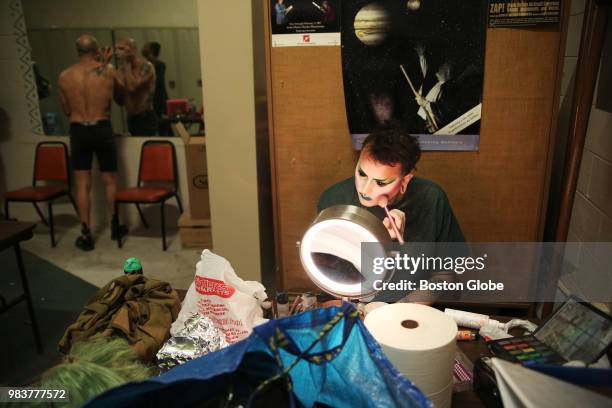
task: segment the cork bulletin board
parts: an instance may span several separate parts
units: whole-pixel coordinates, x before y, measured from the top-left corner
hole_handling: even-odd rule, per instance
[[[554,142],[559,76],[566,16],[559,25],[533,28],[505,29],[487,29],[480,150],[476,152],[424,152],[416,173],[440,184],[446,192],[467,239],[471,241],[541,241],[547,197],[551,150]],[[290,289],[304,289],[314,287],[303,271],[299,257],[297,243],[316,214],[316,204],[321,193],[326,187],[353,174],[357,153],[352,149],[347,127],[343,93],[340,46],[269,48],[268,73],[274,205],[279,286]]]

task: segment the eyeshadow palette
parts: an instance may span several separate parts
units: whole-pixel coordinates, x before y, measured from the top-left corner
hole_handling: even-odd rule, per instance
[[[538,340],[534,335],[525,336],[489,341],[489,347],[492,353],[501,358],[511,361],[523,363],[533,362],[540,364],[561,364],[566,361],[555,351],[547,345]]]
[[[488,343],[491,352],[501,358],[511,361],[525,363],[552,364],[560,364],[572,360],[579,360],[589,364],[598,360],[612,344],[612,317],[589,304],[582,301],[573,295],[551,315],[532,335],[495,340]]]

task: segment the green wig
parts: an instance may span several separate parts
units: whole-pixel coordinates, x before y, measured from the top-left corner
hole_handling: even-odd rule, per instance
[[[53,402],[46,405],[54,407],[78,407],[90,399],[113,387],[132,381],[144,380],[151,376],[150,369],[141,363],[133,350],[125,339],[114,337],[108,337],[97,335],[85,341],[75,343],[62,363],[46,371],[42,376],[40,387],[47,389],[63,389],[67,391],[69,396],[69,403],[61,402]]]

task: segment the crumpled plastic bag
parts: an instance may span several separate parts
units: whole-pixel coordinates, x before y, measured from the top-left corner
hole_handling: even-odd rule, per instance
[[[196,274],[183,302],[181,310],[170,331],[173,336],[177,336],[179,331],[184,327],[185,320],[197,313],[211,319],[214,324],[225,336],[228,343],[232,344],[249,336],[254,327],[267,321],[263,316],[261,305],[267,297],[264,286],[259,282],[242,280],[236,273],[229,262],[224,258],[208,250],[204,250],[201,255],[201,259],[196,265]]]

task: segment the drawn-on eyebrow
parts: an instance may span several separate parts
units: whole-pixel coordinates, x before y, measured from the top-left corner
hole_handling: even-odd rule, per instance
[[[388,179],[378,179],[374,178],[373,180],[379,182],[386,183],[384,184],[389,184],[395,181],[395,177],[390,180]],[[358,170],[359,174],[363,176],[367,176],[367,175],[360,166],[359,164],[358,166]]]

